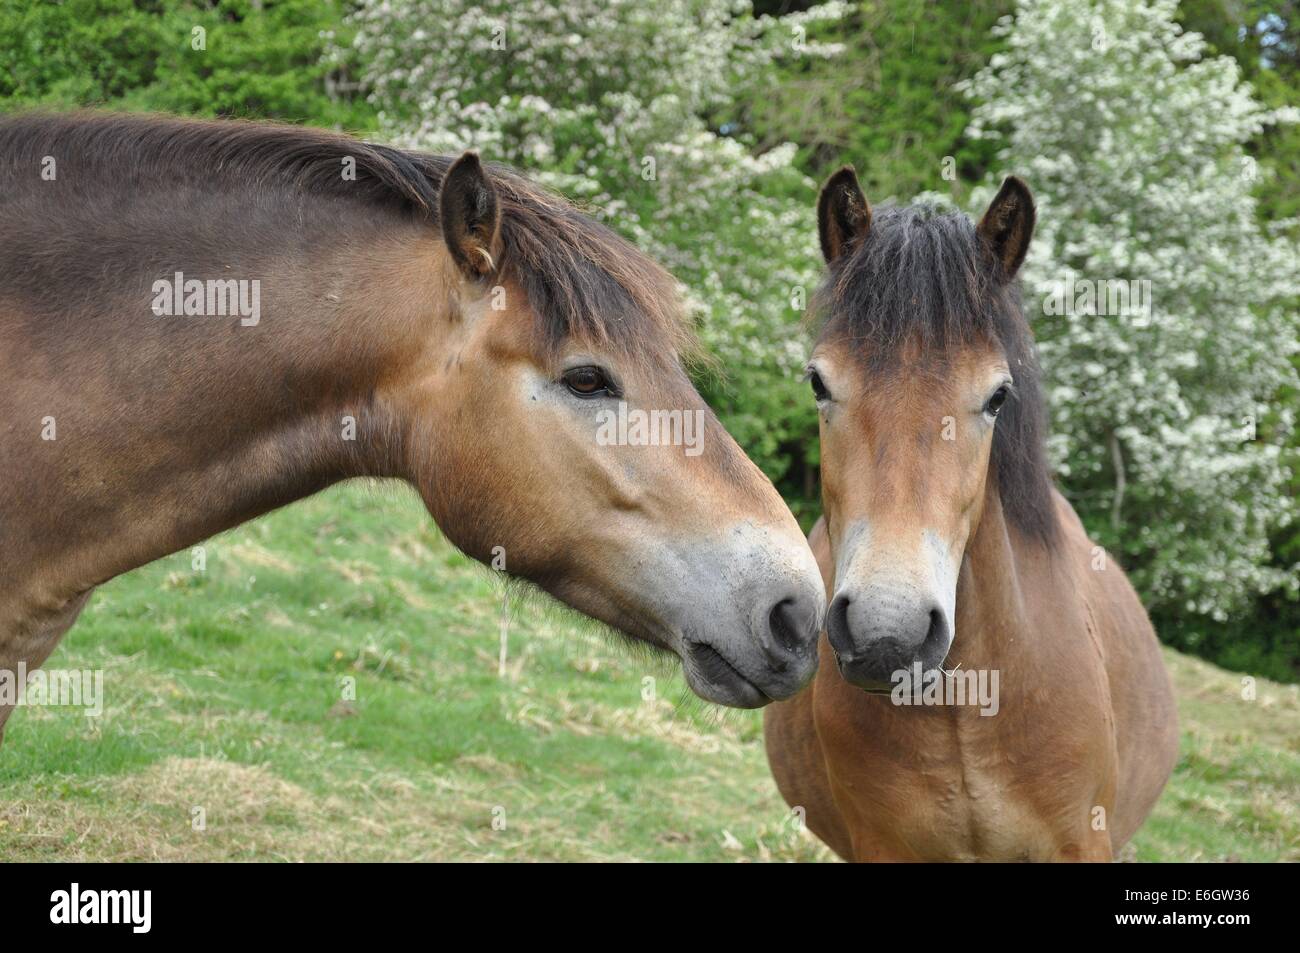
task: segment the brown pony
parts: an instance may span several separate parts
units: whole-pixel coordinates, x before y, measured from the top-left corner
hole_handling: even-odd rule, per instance
[[[1029,245],[1036,214],[1025,184],[1009,177],[977,228],[963,215],[896,207],[874,217],[851,168],[832,176],[819,199],[819,230],[829,272],[816,303],[825,320],[808,369],[820,414],[824,515],[810,536],[830,599],[820,673],[807,691],[765,713],[769,761],[786,801],[805,810],[808,827],[844,858],[858,860],[1109,860],[1143,822],[1171,772],[1178,746],[1174,697],[1151,624],[1122,571],[1088,537],[1071,507],[1052,485],[1042,445],[1043,408],[1033,347],[1014,281]]]
[[[601,225],[508,169],[387,148],[320,131],[269,125],[132,116],[26,114],[0,120],[0,543],[0,670],[34,669],[48,657],[97,584],[349,477],[391,477],[413,483],[444,533],[468,554],[533,583],[574,608],[681,658],[689,685],[706,700],[753,707],[794,694],[812,675],[824,596],[807,543],[772,485],[731,440],[692,387],[679,358],[692,338],[680,319],[678,288],[667,273]],[[652,415],[659,429],[607,427],[620,413]]]

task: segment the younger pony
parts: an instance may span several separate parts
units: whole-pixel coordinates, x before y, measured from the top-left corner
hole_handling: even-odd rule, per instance
[[[899,207],[874,218],[851,168],[831,177],[819,198],[819,238],[830,269],[817,303],[825,321],[807,371],[820,413],[824,516],[809,536],[831,599],[819,673],[807,691],[766,711],[768,757],[785,800],[805,810],[809,827],[841,856],[856,860],[1110,860],[1145,819],[1173,768],[1178,744],[1174,698],[1152,626],[1122,570],[1090,540],[1069,504],[1052,486],[1042,446],[1043,408],[1032,342],[1013,281],[1028,249],[1035,218],[1032,197],[1023,182],[1009,177],[977,227],[962,216]]]

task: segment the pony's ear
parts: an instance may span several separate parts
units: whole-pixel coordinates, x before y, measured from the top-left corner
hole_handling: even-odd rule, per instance
[[[495,270],[494,252],[497,246],[500,224],[500,215],[497,193],[474,151],[467,151],[452,164],[443,179],[439,200],[442,232],[449,252],[458,267],[471,279],[481,278]]]
[[[863,194],[853,167],[846,165],[831,175],[821,190],[818,201],[818,224],[820,244],[826,262],[830,264],[843,255],[848,247],[866,235],[871,223],[871,209]]]
[[[1035,225],[1036,215],[1033,198],[1026,184],[1017,177],[1008,175],[977,227],[977,232],[987,244],[1002,267],[1008,280],[1016,275],[1026,256]]]

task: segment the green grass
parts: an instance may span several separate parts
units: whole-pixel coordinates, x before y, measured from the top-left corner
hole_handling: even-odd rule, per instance
[[[46,667],[104,670],[105,711],[98,719],[67,708],[23,708],[11,718],[0,754],[0,860],[286,859],[627,860],[822,860],[831,855],[795,827],[767,772],[758,713],[723,711],[693,699],[670,663],[635,652],[538,600],[507,599],[503,586],[440,539],[415,497],[403,491],[354,483],[208,541],[206,571],[196,572],[186,551],[103,586]],[[1179,687],[1184,727],[1183,757],[1162,802],[1125,856],[1142,860],[1300,860],[1300,698],[1295,687],[1259,682],[1256,701],[1241,700],[1240,677],[1170,651],[1167,656]],[[511,610],[506,675],[497,674],[502,604]],[[355,678],[356,701],[343,701],[340,683]],[[191,824],[197,808],[204,814],[203,830]]]

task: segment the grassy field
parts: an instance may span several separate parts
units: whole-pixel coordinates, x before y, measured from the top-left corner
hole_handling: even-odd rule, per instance
[[[442,541],[413,495],[393,488],[354,483],[208,541],[205,571],[193,571],[189,552],[158,562],[103,587],[46,667],[104,670],[105,711],[96,719],[70,708],[24,708],[12,717],[0,755],[0,860],[828,860],[829,852],[794,827],[766,769],[758,714],[724,711],[694,700],[671,665],[631,650],[538,600],[508,600],[501,585]],[[1158,808],[1124,858],[1140,860],[1300,860],[1300,691],[1260,681],[1253,701],[1242,700],[1240,676],[1169,651],[1179,692],[1184,734],[1182,759]],[[505,677],[497,672],[502,609],[510,611]],[[348,678],[355,679],[355,701],[341,697]]]

